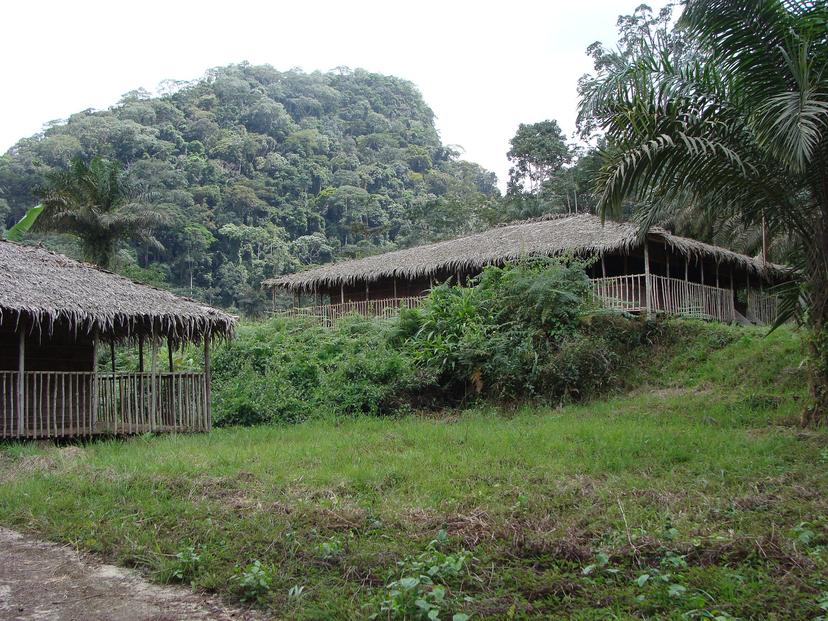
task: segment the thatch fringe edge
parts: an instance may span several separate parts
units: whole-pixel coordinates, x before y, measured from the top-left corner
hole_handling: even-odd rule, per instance
[[[184,316],[173,314],[158,314],[130,315],[123,313],[91,313],[80,310],[50,309],[23,306],[14,308],[4,304],[0,313],[0,326],[12,324],[16,333],[22,327],[27,333],[52,336],[57,325],[63,322],[74,335],[83,334],[90,335],[94,334],[102,338],[119,342],[136,340],[140,338],[153,339],[171,339],[174,343],[199,342],[206,338],[212,340],[226,340],[234,337],[236,319],[232,316],[223,317],[216,312],[217,317],[203,316]]]
[[[499,253],[477,259],[451,260],[437,264],[362,270],[356,269],[349,274],[333,273],[365,259],[356,259],[328,265],[301,272],[265,280],[262,286],[273,288],[280,287],[290,290],[311,291],[323,286],[352,285],[363,282],[374,282],[381,279],[395,277],[410,279],[433,276],[442,271],[464,271],[479,270],[488,265],[499,264],[532,256],[563,256],[567,251],[546,252],[517,253],[511,252]],[[673,235],[664,230],[652,229],[648,235],[651,241],[661,241],[669,246],[679,254],[697,262],[705,256],[710,256],[720,265],[735,265],[761,278],[778,277],[788,272],[784,266],[762,262],[742,254],[694,240]],[[636,234],[631,234],[614,244],[590,245],[579,247],[575,253],[578,256],[598,256],[615,252],[627,254],[641,245],[641,237]],[[393,259],[390,255],[407,251],[399,250],[381,255],[375,255],[367,259],[383,256]]]

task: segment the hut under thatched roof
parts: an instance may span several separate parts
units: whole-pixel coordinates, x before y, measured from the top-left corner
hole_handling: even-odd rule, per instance
[[[732,321],[748,311],[745,295],[737,296],[736,290],[755,290],[786,278],[785,268],[722,248],[673,234],[656,226],[644,233],[637,224],[605,221],[589,213],[541,218],[499,226],[476,234],[358,259],[340,262],[266,280],[263,285],[273,290],[274,310],[278,302],[278,290],[294,294],[294,308],[302,306],[302,294],[311,293],[315,303],[310,313],[328,323],[349,312],[383,316],[416,303],[433,284],[450,280],[463,283],[489,265],[499,265],[526,257],[567,255],[598,258],[588,271],[602,292],[598,294],[608,305],[629,311],[668,312]],[[309,314],[291,310],[289,314]]]
[[[374,282],[392,278],[408,281],[436,277],[446,274],[479,272],[483,267],[529,256],[554,256],[569,253],[576,255],[632,255],[643,247],[644,236],[636,223],[603,221],[590,213],[541,218],[495,227],[482,232],[458,238],[385,253],[354,260],[344,261],[266,280],[263,285],[270,288],[281,288],[293,291],[316,291],[320,289]],[[646,236],[651,245],[661,244],[667,247],[676,255],[685,257],[694,263],[706,260],[724,267],[734,267],[758,277],[772,278],[784,274],[783,268],[726,249],[672,234],[662,228],[653,227]]]
[[[209,350],[211,340],[232,338],[237,318],[216,309],[150,286],[139,284],[113,273],[41,248],[0,241],[0,437],[60,437],[109,433],[141,433],[147,431],[193,431],[210,429],[210,393]],[[203,342],[205,359],[203,371],[174,371],[172,350],[189,342]],[[138,345],[138,372],[115,372],[115,343]],[[99,373],[97,359],[101,342],[110,344],[113,372]],[[169,372],[160,372],[155,360],[160,343],[166,342],[169,352]],[[144,342],[151,347],[151,370],[144,370]]]

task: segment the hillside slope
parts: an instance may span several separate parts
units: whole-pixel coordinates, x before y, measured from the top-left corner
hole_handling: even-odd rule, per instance
[[[98,155],[121,162],[139,188],[148,193],[169,217],[169,226],[159,232],[164,251],[135,247],[121,259],[121,271],[220,304],[254,312],[262,308],[263,296],[259,286],[263,278],[340,257],[372,252],[466,231],[488,200],[497,194],[495,175],[457,157],[457,152],[442,144],[434,125],[434,115],[413,84],[399,78],[344,68],[328,73],[280,72],[271,67],[242,64],[213,69],[202,80],[167,85],[169,94],[155,98],[142,90],[126,93],[118,104],[105,111],[81,111],[64,122],[50,124],[43,133],[20,141],[0,159],[0,215],[8,226],[35,202],[31,191],[42,183],[43,174],[77,156],[88,158]],[[72,244],[63,239],[49,238],[46,243],[72,253]]]
[[[0,449],[0,523],[95,551],[119,562],[143,568],[158,580],[180,581],[236,599],[243,597],[285,619],[419,619],[424,601],[446,619],[461,613],[476,619],[768,619],[813,620],[827,602],[828,554],[827,431],[803,431],[793,425],[804,393],[799,338],[786,328],[766,337],[761,331],[703,325],[687,332],[694,335],[654,354],[632,393],[577,406],[507,410],[493,407],[432,417],[320,419],[305,424],[216,430],[208,436],[149,437],[63,448],[14,445]]]

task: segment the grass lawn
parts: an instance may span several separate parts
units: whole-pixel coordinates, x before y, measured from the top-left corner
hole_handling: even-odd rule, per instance
[[[817,619],[828,602],[828,431],[804,431],[794,426],[804,396],[800,346],[796,334],[783,329],[766,338],[759,332],[715,327],[709,337],[655,359],[642,387],[631,393],[583,405],[558,408],[481,409],[423,417],[311,422],[294,426],[217,430],[208,436],[163,436],[58,447],[17,443],[0,448],[0,523],[103,554],[122,564],[141,567],[160,580],[180,580],[273,610],[277,617],[295,619],[406,618],[456,618],[669,619]]]

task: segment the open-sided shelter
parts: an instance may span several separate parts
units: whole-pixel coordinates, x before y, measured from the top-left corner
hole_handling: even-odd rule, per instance
[[[526,257],[568,255],[597,258],[590,269],[595,294],[606,306],[631,312],[651,312],[700,317],[728,322],[740,319],[764,324],[774,319],[774,299],[766,294],[767,287],[788,277],[783,267],[696,240],[674,235],[661,227],[652,227],[645,235],[635,223],[607,221],[589,213],[547,217],[500,226],[469,236],[337,263],[267,280],[263,285],[272,289],[275,308],[278,290],[293,293],[294,305],[289,314],[317,316],[329,324],[345,314],[354,312],[367,315],[391,315],[403,306],[415,306],[432,285],[449,280],[464,283],[488,265],[499,265]]]
[[[125,278],[115,274],[43,249],[0,241],[0,438],[38,438],[140,433],[151,431],[207,431],[211,427],[209,358],[211,341],[232,337],[236,319],[222,311]],[[204,372],[173,372],[171,361],[169,370],[162,372],[155,353],[163,341],[171,350],[186,343],[204,344]],[[138,372],[99,372],[95,361],[101,347],[130,342],[138,347],[140,362]],[[144,368],[144,349],[150,354],[148,368]]]

